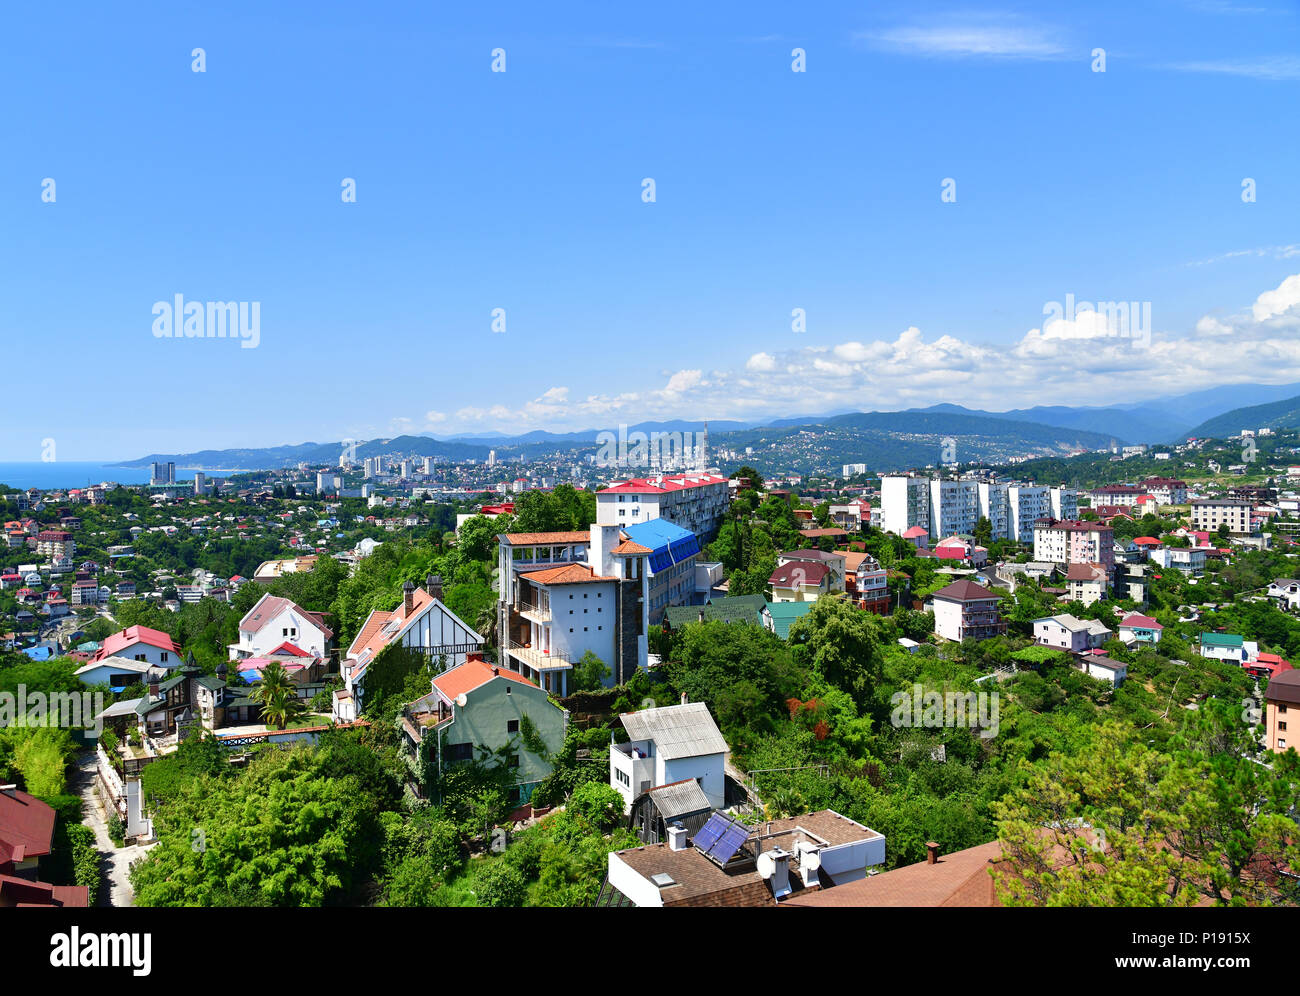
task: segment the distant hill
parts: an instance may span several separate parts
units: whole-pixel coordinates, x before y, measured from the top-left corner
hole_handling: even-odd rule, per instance
[[[1183,436],[1183,438],[1226,438],[1234,435],[1245,429],[1274,428],[1300,428],[1300,396],[1269,403],[1235,409],[1202,422]]]
[[[1149,408],[1041,406],[1004,412],[992,412],[968,409],[957,405],[943,404],[913,411],[928,412],[945,412],[1036,423],[1044,425],[1103,434],[1118,443],[1162,443],[1177,439],[1190,427],[1192,421],[1166,412]]]

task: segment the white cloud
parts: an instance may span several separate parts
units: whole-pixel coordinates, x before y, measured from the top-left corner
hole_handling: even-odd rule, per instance
[[[989,18],[975,20],[963,18],[956,23],[920,24],[898,26],[880,31],[860,33],[855,37],[878,46],[910,54],[932,57],[974,57],[1041,60],[1059,58],[1065,54],[1066,48],[1055,36],[1055,32],[1042,27]]]
[[[672,394],[677,394],[698,386],[702,380],[702,370],[681,370],[672,375],[664,389],[665,393]]]
[[[463,407],[450,419],[455,429],[523,431],[534,428],[602,428],[662,418],[758,418],[844,409],[894,410],[946,401],[996,411],[1041,404],[1104,405],[1237,383],[1289,383],[1300,379],[1300,274],[1293,275],[1237,313],[1218,308],[1181,332],[1145,326],[1141,334],[1115,335],[1104,312],[1084,311],[1052,317],[1007,344],[991,345],[969,341],[956,334],[929,335],[912,325],[890,339],[847,338],[843,341],[754,352],[732,369],[666,371],[663,388],[574,398],[568,387],[552,387],[522,406]],[[790,337],[785,341],[803,344],[807,337]]]
[[[1290,81],[1300,79],[1300,57],[1292,55],[1277,56],[1248,59],[1187,62],[1174,64],[1169,67],[1178,71],[1238,76],[1273,81]]]
[[[1252,309],[1255,320],[1261,322],[1286,313],[1300,303],[1300,273],[1288,277],[1274,290],[1261,293],[1254,304]]]

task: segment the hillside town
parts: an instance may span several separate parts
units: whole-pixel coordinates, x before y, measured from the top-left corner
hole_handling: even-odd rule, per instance
[[[176,480],[175,465],[155,466],[152,484],[2,492],[7,559],[0,574],[0,685],[27,718],[0,729],[4,905],[466,905],[702,906],[1041,905],[1130,883],[1152,840],[1136,838],[1097,868],[1070,841],[1124,838],[1126,817],[1074,802],[1067,823],[1047,818],[1045,786],[1088,782],[1100,763],[1118,784],[1141,779],[1178,844],[1179,875],[1139,885],[1141,905],[1292,904],[1295,738],[1288,733],[1287,707],[1300,704],[1300,545],[1300,432],[1260,430],[1270,455],[1243,475],[1212,457],[1252,438],[1190,439],[1158,452],[1080,454],[1051,464],[1056,480],[1035,481],[1026,462],[1004,467],[954,464],[874,472],[862,463],[771,475],[710,449],[707,426],[675,465],[589,467],[575,483],[525,463],[488,490],[432,485],[406,461],[377,458],[238,481]],[[323,807],[333,847],[297,854],[295,873],[268,879],[247,870],[246,860],[285,860],[288,841],[240,858],[191,850],[192,834],[224,827],[256,840],[246,803],[288,778]],[[1260,800],[1226,856],[1212,829],[1227,815],[1188,810],[1179,779],[1217,778],[1225,765],[1248,777]],[[37,709],[80,698],[92,703],[75,731],[42,726]]]

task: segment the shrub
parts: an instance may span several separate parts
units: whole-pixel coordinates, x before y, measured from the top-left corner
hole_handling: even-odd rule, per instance
[[[499,861],[490,865],[476,876],[475,893],[481,905],[489,907],[518,907],[523,905],[526,890],[524,879],[516,869],[507,863]]]

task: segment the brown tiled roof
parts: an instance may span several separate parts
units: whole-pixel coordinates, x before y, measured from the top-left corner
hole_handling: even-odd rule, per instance
[[[957,601],[996,600],[999,596],[993,592],[968,579],[961,579],[935,592],[932,597],[948,599]]]
[[[618,852],[617,856],[647,880],[658,874],[668,874],[676,884],[660,888],[660,893],[664,907],[746,907],[773,906],[775,901],[768,886],[751,865],[744,871],[726,873],[693,847],[677,851],[670,850],[666,844],[656,844]]]
[[[1270,702],[1277,702],[1287,704],[1300,704],[1300,671],[1294,670],[1288,670],[1274,675],[1269,681],[1265,694],[1265,701]]]
[[[791,907],[994,907],[1000,905],[996,897],[990,869],[1001,857],[1001,844],[994,842],[941,856],[933,866],[924,861],[822,891],[795,893],[780,905]]]

